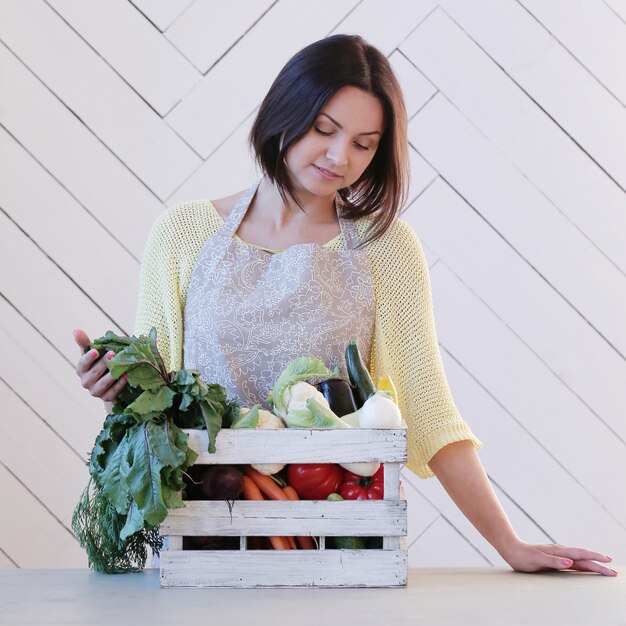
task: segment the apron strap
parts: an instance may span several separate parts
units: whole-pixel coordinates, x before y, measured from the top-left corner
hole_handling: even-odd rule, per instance
[[[355,249],[359,242],[358,232],[354,221],[346,219],[339,218],[339,222],[342,235],[345,241],[346,249],[351,250]]]
[[[359,242],[358,230],[354,221],[344,218],[338,218],[341,232],[346,246],[346,249],[351,250],[355,249]],[[336,196],[336,205],[338,208],[337,213],[343,212],[344,206],[344,201],[338,193]]]
[[[245,191],[243,193],[229,214],[221,230],[222,234],[230,239],[235,235],[244,217],[262,179],[259,179]]]
[[[221,230],[221,234],[229,239],[233,238],[239,227],[254,197],[262,178],[245,190],[229,214]],[[359,242],[358,232],[354,221],[342,218],[338,218],[341,233],[344,239],[347,250],[355,249]],[[337,203],[342,203],[341,198],[337,195]]]

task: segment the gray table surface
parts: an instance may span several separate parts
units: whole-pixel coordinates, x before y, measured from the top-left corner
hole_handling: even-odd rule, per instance
[[[380,626],[409,624],[471,626],[555,625],[626,626],[626,569],[614,565],[621,575],[612,578],[574,572],[552,572],[525,574],[497,568],[411,569],[407,588],[390,589],[160,589],[157,570],[148,570],[138,574],[107,576],[84,570],[0,570],[0,625],[115,625],[206,624],[260,626],[272,626],[376,624]]]

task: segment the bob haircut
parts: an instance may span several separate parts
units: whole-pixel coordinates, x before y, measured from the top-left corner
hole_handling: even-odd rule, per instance
[[[385,55],[358,35],[336,34],[317,41],[307,46],[294,55],[281,70],[261,104],[249,136],[249,143],[255,155],[255,160],[264,174],[277,186],[283,200],[287,203],[288,194],[302,210],[288,175],[284,160],[288,148],[310,130],[323,107],[337,91],[346,86],[353,86],[375,95],[382,103],[384,130],[374,156],[360,178],[353,185],[337,190],[344,205],[341,216],[352,220],[371,215],[372,219],[361,245],[374,241],[383,235],[406,202],[410,174],[408,157],[407,114],[401,87]]]

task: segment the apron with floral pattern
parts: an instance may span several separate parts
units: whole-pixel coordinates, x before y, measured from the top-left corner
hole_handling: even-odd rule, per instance
[[[358,243],[358,233],[353,221],[338,218],[346,249],[333,250],[315,243],[295,244],[283,251],[271,253],[242,241],[235,235],[258,188],[259,180],[243,193],[218,232],[208,238],[197,259],[190,281],[184,313],[184,368],[198,369],[205,382],[223,385],[229,398],[236,398],[243,407],[259,404],[268,409],[267,397],[276,379],[289,361],[302,355],[321,359],[331,371],[339,365],[345,374],[345,348],[348,340],[355,340],[366,364],[369,359],[374,323],[374,297],[370,262],[363,250],[354,250]]]

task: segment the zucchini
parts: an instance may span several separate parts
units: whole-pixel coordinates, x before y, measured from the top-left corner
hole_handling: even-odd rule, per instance
[[[376,392],[376,388],[368,371],[364,364],[355,341],[349,341],[346,348],[345,356],[348,374],[350,381],[355,388],[357,408],[360,408],[370,396]]]

